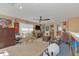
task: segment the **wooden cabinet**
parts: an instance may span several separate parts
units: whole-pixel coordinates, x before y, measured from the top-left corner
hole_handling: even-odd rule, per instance
[[[14,29],[10,28],[0,28],[0,48],[2,48],[10,46],[15,45],[16,42]]]

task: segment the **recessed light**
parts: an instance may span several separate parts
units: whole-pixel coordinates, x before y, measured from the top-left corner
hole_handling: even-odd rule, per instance
[[[19,8],[22,9],[24,7],[20,6]]]

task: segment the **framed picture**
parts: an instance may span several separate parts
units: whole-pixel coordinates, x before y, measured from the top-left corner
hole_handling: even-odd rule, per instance
[[[11,20],[6,19],[4,18],[0,18],[0,26],[4,27],[2,28],[9,27],[13,24],[12,23]]]

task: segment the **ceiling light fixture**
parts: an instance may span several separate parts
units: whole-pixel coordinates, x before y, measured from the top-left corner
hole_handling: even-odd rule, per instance
[[[13,6],[11,7],[16,7],[20,9],[24,9],[23,8],[22,4],[14,3],[9,3],[9,5]]]

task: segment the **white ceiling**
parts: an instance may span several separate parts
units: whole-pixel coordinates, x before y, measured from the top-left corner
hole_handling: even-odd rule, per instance
[[[54,3],[28,3],[24,4],[26,3],[20,4],[21,3],[17,4],[14,3],[14,4],[9,3],[8,5],[8,3],[6,4],[1,3],[0,6],[0,14],[11,16],[13,16],[27,20],[30,19],[39,19],[39,16],[43,16],[43,18],[48,18],[52,19],[59,20],[63,18],[65,18],[65,19],[69,17],[75,16],[79,16],[79,4],[75,3],[71,4],[70,2],[70,4],[66,3],[62,3],[64,4],[60,3],[59,4],[57,3],[58,4]],[[20,6],[24,7],[21,9],[18,7]]]

